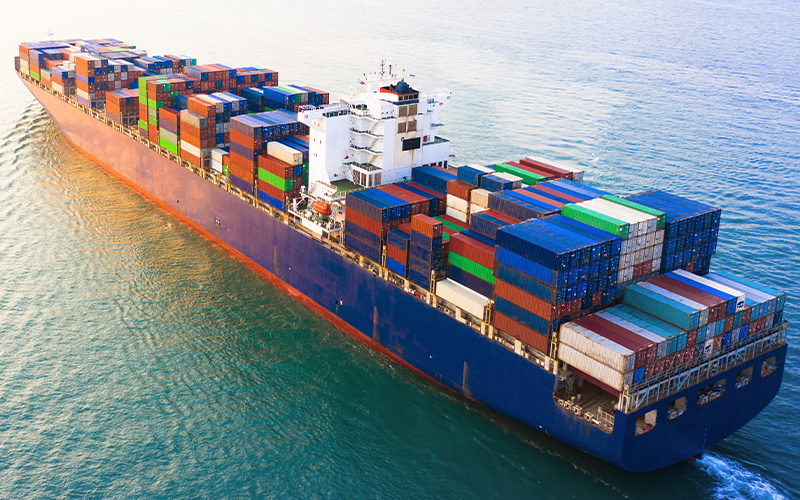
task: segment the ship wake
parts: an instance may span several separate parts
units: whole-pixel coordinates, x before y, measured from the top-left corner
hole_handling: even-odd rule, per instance
[[[787,497],[781,493],[765,478],[757,473],[747,469],[737,462],[714,454],[707,454],[698,463],[704,471],[710,475],[715,481],[713,493],[713,498],[720,500],[737,500],[741,499],[754,500],[785,500]]]

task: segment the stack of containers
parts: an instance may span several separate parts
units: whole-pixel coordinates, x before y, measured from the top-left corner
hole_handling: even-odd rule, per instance
[[[106,116],[116,123],[125,126],[134,126],[138,123],[139,115],[139,110],[138,103],[139,95],[138,90],[132,89],[123,90],[108,92],[106,95]]]
[[[455,174],[433,167],[417,167],[412,170],[412,179],[414,183],[416,183],[443,194],[447,194],[447,186],[449,181],[458,180]]]
[[[528,166],[547,172],[549,172],[555,177],[581,183],[583,182],[584,171],[578,168],[560,165],[556,165],[548,160],[532,157],[519,160],[519,163]]]
[[[447,204],[446,214],[456,219],[466,223],[468,221],[470,213],[470,198],[471,192],[475,185],[456,179],[447,182],[446,190],[447,194],[446,198]]]
[[[75,70],[65,65],[64,65],[51,68],[51,87],[58,92],[68,96],[75,95],[76,89]]]
[[[750,328],[754,334],[781,325],[784,319],[785,293],[728,273],[718,271],[705,276],[709,280],[745,293],[745,307],[741,310],[750,312],[749,318],[742,318],[742,327],[747,320],[754,325]],[[674,271],[684,275],[681,271]]]
[[[249,194],[256,194],[254,190],[257,183],[257,156],[266,152],[268,143],[289,136],[305,133],[305,127],[297,121],[297,116],[282,112],[269,112],[249,115],[242,115],[231,118],[230,125],[230,180],[233,185]]]
[[[625,199],[666,212],[665,236],[661,264],[661,273],[676,269],[683,269],[703,275],[709,271],[711,257],[716,250],[721,214],[720,209],[662,191],[655,190],[629,196]]]
[[[208,65],[197,65],[187,66],[183,68],[183,73],[197,80],[200,92],[213,92],[224,91],[236,93],[237,85],[237,70],[223,65],[214,64]]]
[[[159,110],[158,140],[161,147],[177,155],[180,155],[180,137],[181,111],[172,107],[164,107]]]
[[[216,105],[198,96],[194,96],[188,99],[188,109],[180,111],[181,118],[180,127],[181,136],[180,141],[180,157],[191,163],[206,168],[210,168],[211,151],[216,145]]]
[[[319,90],[312,87],[293,85],[288,86],[308,93],[308,104],[318,107],[324,105],[329,104],[329,93],[324,91]]]
[[[410,212],[410,205],[401,199],[376,189],[366,189],[360,191],[348,192],[345,201],[345,245],[376,262],[380,262],[382,253],[382,246],[386,241],[390,230],[398,228],[402,224],[409,222]]]
[[[580,221],[620,237],[623,241],[620,256],[617,283],[617,294],[620,298],[626,286],[631,283],[651,276],[659,272],[664,231],[662,227],[663,214],[653,215],[653,210],[647,209],[648,213],[604,199],[599,198],[575,204],[570,204],[562,206],[562,215]]]
[[[655,364],[659,343],[663,343],[663,338],[648,336],[645,330],[637,328],[623,319],[597,313],[562,325],[560,329],[560,342],[558,350],[558,358],[570,365],[570,370],[618,397],[625,385],[630,386],[644,381],[648,364]],[[624,328],[630,325],[632,329]]]
[[[283,211],[291,200],[299,197],[302,184],[302,153],[276,142],[272,141],[267,144],[267,154],[258,155],[258,195],[259,199]]]
[[[187,66],[193,66],[197,64],[197,59],[182,55],[172,55],[166,54],[164,57],[172,62],[173,73],[183,73],[184,68]]]
[[[144,56],[133,60],[133,63],[140,68],[149,73],[164,75],[168,75],[176,73],[173,69],[173,63],[171,60],[161,57],[150,57]]]
[[[557,180],[542,182],[533,188],[543,188],[545,187],[556,192],[569,194],[575,196],[583,196],[589,199],[597,198],[610,193],[576,182],[565,179],[555,179]]]
[[[180,96],[190,96],[194,94],[196,86],[195,81],[182,75],[170,75],[165,77],[151,76],[140,77],[138,81],[139,101],[139,125],[140,133],[147,137],[153,142],[158,142],[158,125],[159,110],[164,107],[171,107],[175,105],[175,100]]]
[[[278,82],[278,73],[271,70],[253,67],[245,67],[243,68],[237,68],[236,87],[236,91],[237,95],[243,96],[243,90],[251,88],[258,88],[268,86],[275,86]]]
[[[421,215],[416,215],[411,218],[411,240],[409,252],[409,280],[414,283],[426,289],[430,288],[431,276],[431,271],[441,269],[441,257],[443,224],[429,216]]]
[[[108,65],[107,80],[107,90],[119,90],[131,88],[132,82],[138,82],[138,78],[142,75],[142,71],[132,64],[124,61],[114,60],[110,60]]]
[[[499,191],[489,193],[489,199],[488,208],[512,218],[518,221],[522,221],[554,214],[558,212],[558,207],[551,204],[539,201],[515,191]]]
[[[393,272],[405,278],[408,278],[409,250],[411,239],[411,228],[410,223],[400,225],[397,229],[393,229],[389,231],[386,248],[387,252],[386,267]]]
[[[450,235],[448,250],[448,277],[468,288],[486,297],[491,297],[494,288],[495,280],[493,272],[495,257],[495,248],[491,239],[481,237],[468,229],[460,232]]]
[[[589,226],[558,215],[551,217],[497,228],[495,306],[494,326],[504,332],[541,351],[546,352],[550,333],[556,330],[560,324],[588,313],[612,302],[615,293],[616,273],[610,262],[617,260],[621,244],[620,239]]]
[[[78,53],[73,55],[76,66],[76,94],[78,102],[86,106],[94,109],[103,107],[105,103],[105,92],[108,88],[107,80],[108,60],[85,53]]]

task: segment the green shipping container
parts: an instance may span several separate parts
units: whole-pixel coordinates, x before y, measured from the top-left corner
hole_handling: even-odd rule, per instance
[[[32,78],[37,81],[41,81],[41,79],[40,74],[32,70],[30,72],[31,79]]]
[[[496,164],[494,167],[494,171],[508,173],[522,178],[524,183],[530,185],[534,185],[546,178],[540,175],[506,164]]]
[[[492,270],[474,262],[467,258],[453,252],[449,252],[448,256],[448,260],[450,264],[478,277],[483,280],[493,284],[496,282]]]
[[[174,154],[178,155],[179,154],[178,150],[178,146],[174,143],[160,136],[159,140],[159,144],[162,148],[166,149]]]
[[[657,230],[664,229],[666,220],[666,212],[654,209],[638,203],[634,202],[612,195],[603,195],[601,198],[618,204],[653,216],[657,218]]]
[[[698,328],[700,317],[700,311],[670,298],[638,285],[632,285],[625,288],[623,302],[628,305],[647,313],[686,331]]]
[[[594,211],[582,206],[575,204],[567,204],[562,207],[562,215],[577,221],[585,223],[602,230],[621,237],[623,239],[627,239],[629,234],[629,223],[614,218]]]
[[[223,165],[223,175],[225,176],[229,175],[229,167],[227,165]]]
[[[139,128],[147,130],[148,128],[148,122],[141,119],[139,119]]]
[[[464,228],[446,220],[440,217],[434,217],[434,219],[440,222],[446,227],[447,227],[452,230],[458,232],[460,232],[464,230]]]
[[[276,175],[269,172],[260,168],[258,170],[258,178],[263,181],[267,182],[270,184],[283,191],[292,191],[294,188],[294,183],[293,179],[282,179]]]

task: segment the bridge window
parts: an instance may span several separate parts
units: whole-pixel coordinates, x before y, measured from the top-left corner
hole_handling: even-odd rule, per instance
[[[742,370],[737,374],[735,384],[735,388],[738,389],[749,384],[752,379],[753,366],[743,370]]]
[[[762,377],[765,377],[771,374],[776,370],[777,366],[776,361],[776,357],[773,356],[769,358],[762,363],[761,374]]]
[[[655,427],[656,423],[657,414],[657,410],[652,410],[638,417],[636,421],[636,426],[635,435],[638,436],[647,433]]]
[[[722,379],[704,388],[699,391],[698,400],[697,404],[700,406],[711,402],[717,399],[723,395],[726,389],[726,380]]]
[[[680,416],[685,412],[687,403],[687,399],[685,396],[670,402],[667,412],[667,416],[668,420],[672,420]]]

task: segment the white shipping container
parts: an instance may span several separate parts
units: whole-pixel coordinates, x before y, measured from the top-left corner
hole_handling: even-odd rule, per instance
[[[488,210],[488,209],[472,203],[471,205],[470,203],[470,215],[472,215]]]
[[[223,165],[217,161],[212,158],[211,162],[210,164],[212,169],[221,174],[223,171]]]
[[[750,295],[757,295],[758,291],[744,286],[712,273],[709,274],[705,277],[701,277],[687,271],[681,270],[674,270],[675,273],[683,277],[716,289],[729,295],[736,297],[737,301],[737,311],[742,310],[745,305],[745,294]]]
[[[467,214],[457,210],[455,208],[447,206],[446,210],[446,214],[456,219],[465,223],[467,223]]]
[[[303,153],[278,142],[273,141],[267,144],[267,154],[293,166],[300,165],[303,163]]]
[[[450,279],[445,279],[436,283],[436,294],[440,297],[465,311],[479,319],[483,319],[485,309],[488,304],[489,299],[466,287]]]
[[[478,188],[471,191],[471,203],[475,204],[481,207],[488,209],[489,196],[489,192],[487,190]]]
[[[651,273],[660,272],[661,258],[659,257],[652,260],[652,262]]]
[[[200,115],[195,113],[188,110],[182,110],[180,114],[180,118],[182,123],[186,123],[192,126],[197,128],[201,128],[200,125],[200,121],[204,118]]]
[[[647,233],[646,237],[645,246],[650,247],[654,245],[655,243],[656,233]]]
[[[621,391],[626,383],[630,384],[632,381],[633,372],[629,372],[627,376],[585,355],[571,347],[560,343],[558,355],[559,359],[617,390]]]
[[[487,174],[491,174],[495,172],[493,169],[489,167],[481,165],[473,165],[471,164],[467,166],[469,166],[479,171]]]
[[[229,153],[223,149],[215,148],[211,150],[211,158],[215,161],[221,164],[223,163],[224,159],[224,157],[228,155]]]
[[[447,206],[455,209],[466,214],[469,212],[469,202],[447,193],[446,200]]]
[[[664,235],[665,231],[662,229],[655,232],[655,244],[662,244],[664,239]]]
[[[504,172],[495,172],[494,175],[505,179],[511,182],[519,183],[521,185],[523,179],[522,178],[512,174]]]
[[[573,348],[585,355],[621,373],[625,373],[634,369],[635,361],[635,352],[605,337],[601,334],[569,321],[560,327],[560,342]]]
[[[633,255],[634,255],[633,260],[633,265],[639,265],[643,263],[645,259],[644,258],[644,249],[642,248],[643,249],[636,250]]]
[[[207,148],[201,149],[196,146],[189,143],[185,141],[180,141],[180,145],[181,149],[186,151],[191,154],[199,158],[211,158],[211,148]]]

